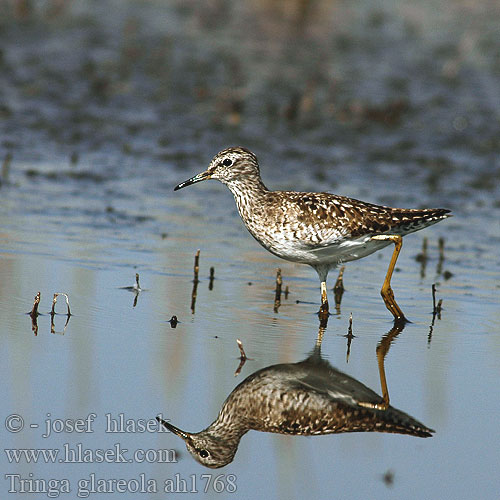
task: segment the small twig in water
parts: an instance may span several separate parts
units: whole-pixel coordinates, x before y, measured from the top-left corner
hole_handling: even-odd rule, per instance
[[[69,299],[67,294],[62,292],[58,292],[60,293],[54,293],[52,306],[51,313],[52,316],[56,314],[55,309],[55,304],[56,306],[58,296],[61,295],[65,297],[65,299],[67,307],[67,316],[71,316],[70,306],[69,303]]]
[[[441,320],[440,315],[442,310],[442,306],[443,300],[441,299],[440,298],[436,305],[436,285],[432,283],[432,289],[433,309],[433,314],[434,318],[437,314],[439,320],[440,318]]]
[[[274,312],[277,313],[279,308],[281,304],[282,281],[281,269],[279,268],[277,269],[276,280],[275,296],[274,305]]]
[[[240,353],[240,363],[234,374],[236,376],[240,373],[243,366],[247,360],[251,360],[253,358],[248,358],[246,355],[245,351],[244,351],[242,343],[240,339],[237,339],[237,343]]]
[[[195,255],[194,264],[194,280],[192,280],[196,283],[200,280],[198,279],[199,273],[199,264],[200,250],[198,249]]]
[[[120,287],[120,289],[122,289],[130,291],[137,293],[138,293],[143,290],[142,289],[139,282],[139,273],[136,273],[135,276],[135,281],[134,285],[130,286]]]
[[[33,307],[29,314],[32,318],[36,318],[40,313],[38,312],[38,308],[40,301],[40,296],[41,296],[40,292],[38,292],[35,297]]]
[[[198,249],[195,255],[194,264],[194,273],[193,286],[191,298],[191,311],[193,315],[195,313],[195,309],[197,294],[197,289],[199,281],[198,277],[199,275],[199,262],[200,250]]]
[[[242,343],[240,339],[237,339],[237,343],[241,356],[240,355],[240,360],[246,360],[247,358],[246,354],[243,347]]]
[[[210,267],[209,283],[208,287],[210,291],[213,290],[214,274],[214,267]]]

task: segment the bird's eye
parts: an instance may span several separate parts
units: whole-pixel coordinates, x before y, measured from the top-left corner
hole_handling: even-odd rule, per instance
[[[202,458],[207,458],[209,455],[208,451],[204,449],[203,449],[199,451],[199,456]]]
[[[228,158],[225,158],[222,163],[223,163],[224,166],[228,167],[232,165],[232,160]]]

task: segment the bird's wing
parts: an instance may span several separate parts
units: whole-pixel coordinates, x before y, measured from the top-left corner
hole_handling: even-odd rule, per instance
[[[344,242],[347,235],[350,240],[363,240],[377,234],[406,234],[423,228],[447,217],[449,210],[443,209],[404,209],[387,207],[329,193],[314,193],[286,192],[290,204],[282,209],[282,216],[285,222],[296,229],[299,244],[308,250],[320,249]]]
[[[365,385],[357,380],[337,370],[330,366],[327,373],[323,371],[319,374],[312,371],[305,372],[304,377],[297,378],[295,382],[296,386],[311,391],[322,394],[326,394],[330,397],[352,406],[358,406],[358,402],[378,404],[383,402],[383,398]]]

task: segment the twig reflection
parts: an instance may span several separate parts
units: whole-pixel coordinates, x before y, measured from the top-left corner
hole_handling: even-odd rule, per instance
[[[438,241],[439,253],[439,258],[436,269],[436,275],[438,276],[442,274],[442,270],[444,261],[445,259],[444,250],[445,242],[444,238],[440,237]]]
[[[437,317],[440,321],[441,317],[442,305],[443,300],[441,298],[436,304],[436,285],[432,283],[432,292],[433,308],[432,319],[431,324],[429,328],[428,341],[428,345],[429,347],[432,339],[433,330],[436,318]]]
[[[346,359],[346,363],[348,363],[350,355],[351,345],[352,339],[356,337],[353,335],[352,322],[352,313],[350,313],[348,329],[348,333],[344,336],[347,338],[347,348]]]
[[[340,307],[343,295],[345,290],[343,282],[343,277],[345,269],[345,266],[341,266],[337,279],[333,289],[334,291],[334,296],[336,312],[340,316]]]
[[[277,313],[279,308],[281,304],[282,282],[282,277],[280,268],[277,269],[276,280],[275,292],[274,307],[274,312]]]
[[[426,269],[428,257],[427,248],[428,250],[428,238],[424,236],[422,244],[422,252],[418,254],[415,258],[417,262],[420,262],[421,266],[420,273],[421,279],[425,278],[426,273]]]
[[[56,313],[51,313],[51,333],[53,334],[57,334],[64,335],[67,327],[69,323],[71,315],[67,315],[66,318],[66,320],[62,331],[56,331],[55,329],[55,325],[54,318]]]
[[[191,311],[193,315],[195,312],[196,301],[197,295],[197,290],[199,282],[199,264],[200,250],[198,249],[195,255],[194,263],[194,267],[193,271],[194,275],[193,282],[193,287],[191,297]]]

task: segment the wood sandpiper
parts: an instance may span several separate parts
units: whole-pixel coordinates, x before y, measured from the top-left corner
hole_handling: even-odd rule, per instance
[[[385,304],[396,320],[407,320],[396,302],[390,284],[392,275],[402,244],[402,237],[436,223],[450,215],[448,209],[404,209],[382,206],[328,193],[280,191],[271,191],[262,182],[257,158],[250,150],[240,147],[231,147],[219,152],[212,160],[207,170],[177,185],[174,191],[207,179],[217,179],[227,186],[234,196],[239,213],[245,225],[254,238],[270,252],[283,259],[310,265],[317,271],[321,284],[321,300],[320,317],[328,316],[328,306],[326,281],[329,270],[342,263],[362,258],[392,243],[395,247],[381,291]]]

